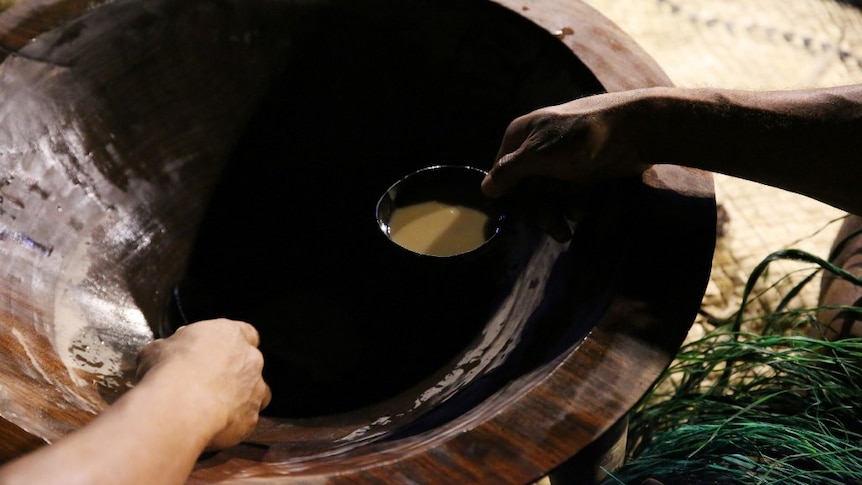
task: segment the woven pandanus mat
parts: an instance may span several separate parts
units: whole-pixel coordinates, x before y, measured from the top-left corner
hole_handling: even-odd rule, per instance
[[[662,67],[678,87],[720,87],[757,90],[785,89],[832,86],[862,82],[862,1],[803,0],[585,0],[616,23],[646,50]],[[844,212],[797,194],[716,173],[716,197],[720,211],[720,230],[710,283],[703,302],[704,312],[718,318],[728,317],[739,309],[745,284],[755,267],[769,255],[785,248],[798,248],[825,259]],[[771,264],[764,277],[760,279],[745,312],[753,315],[771,311],[794,286],[810,273],[811,264],[780,260]],[[797,308],[816,306],[819,283],[816,276],[790,303]],[[693,328],[690,338],[699,336],[708,317],[702,316]]]

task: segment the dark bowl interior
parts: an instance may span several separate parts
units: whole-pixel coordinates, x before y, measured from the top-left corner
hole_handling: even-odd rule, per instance
[[[266,362],[265,375],[275,394],[266,414],[288,418],[318,416],[353,410],[395,396],[434,374],[464,351],[477,338],[512,286],[502,259],[495,266],[437,270],[401,261],[374,221],[375,204],[393,180],[432,164],[491,166],[506,125],[519,114],[602,89],[592,75],[561,43],[518,15],[487,2],[374,2],[318,3],[296,7],[296,26],[289,33],[292,49],[285,72],[268,93],[237,146],[210,201],[184,276],[174,293],[183,312],[170,311],[163,333],[187,320],[223,316],[250,321],[260,330]],[[326,26],[329,36],[307,26]]]

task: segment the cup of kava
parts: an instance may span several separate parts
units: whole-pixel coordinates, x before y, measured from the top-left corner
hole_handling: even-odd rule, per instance
[[[436,165],[423,168],[407,175],[394,183],[378,201],[376,213],[378,225],[385,236],[403,249],[419,255],[443,258],[473,254],[491,242],[501,230],[505,217],[491,200],[485,197],[481,190],[481,182],[487,172],[474,167],[457,165]]]

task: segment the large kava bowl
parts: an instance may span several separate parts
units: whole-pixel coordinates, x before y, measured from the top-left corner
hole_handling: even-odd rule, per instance
[[[88,422],[128,387],[137,349],[189,320],[219,316],[246,319],[259,327],[274,399],[249,443],[202,458],[189,480],[194,483],[527,483],[576,456],[619,423],[669,362],[695,316],[707,281],[715,234],[715,200],[709,174],[659,164],[641,179],[612,182],[603,190],[600,208],[578,224],[572,243],[560,246],[523,221],[513,221],[496,252],[466,265],[438,267],[398,260],[374,223],[374,203],[393,179],[432,163],[490,166],[508,121],[533,109],[604,91],[671,84],[658,67],[614,25],[579,1],[353,0],[325,1],[23,0],[0,14],[0,342],[0,450],[7,459],[55,440]]]

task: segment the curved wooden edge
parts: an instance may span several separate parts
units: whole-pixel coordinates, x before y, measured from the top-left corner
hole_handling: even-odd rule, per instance
[[[587,65],[607,91],[617,91],[655,86],[672,86],[672,81],[663,70],[641,46],[609,19],[592,7],[580,0],[566,1],[516,0],[490,0],[519,14],[532,21],[559,39]]]
[[[87,11],[114,0],[65,0],[61,1],[49,0],[35,0],[27,1],[19,0],[0,12],[0,63],[6,57],[13,54],[26,45],[34,38],[75,18]]]

